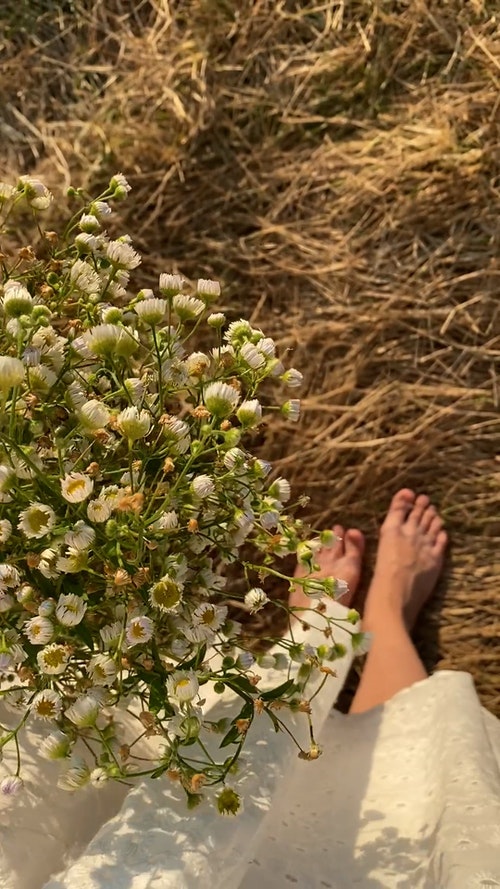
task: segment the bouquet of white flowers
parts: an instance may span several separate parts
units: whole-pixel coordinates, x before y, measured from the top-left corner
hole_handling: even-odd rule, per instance
[[[320,603],[312,601],[315,617],[324,622],[325,644],[313,651],[286,638],[276,662],[284,674],[277,688],[260,691],[255,659],[242,642],[240,625],[228,617],[225,566],[240,558],[242,576],[261,578],[262,587],[248,583],[241,607],[253,613],[270,601],[264,588],[269,574],[293,580],[275,568],[275,558],[294,553],[311,572],[318,547],[332,542],[332,533],[310,536],[286,506],[291,488],[284,478],[268,479],[272,467],[246,450],[245,434],[259,426],[264,408],[256,396],[261,383],[269,378],[292,389],[300,384],[302,374],[281,364],[274,341],[242,319],[227,325],[225,315],[210,308],[221,292],[217,281],[200,280],[192,287],[179,275],[160,274],[158,290],[131,291],[129,274],[142,261],[127,235],[113,239],[104,230],[114,202],[125,198],[130,187],[120,173],[94,201],[76,189],[68,192],[79,208],[61,234],[42,229],[39,216],[50,207],[52,195],[40,181],[23,176],[15,187],[0,183],[0,232],[8,233],[10,216],[19,209],[34,220],[37,244],[1,253],[0,296],[0,700],[11,724],[0,726],[0,751],[9,743],[17,746],[17,769],[1,783],[1,793],[14,795],[23,785],[19,735],[27,721],[38,720],[43,729],[39,756],[63,761],[58,785],[69,790],[110,778],[127,781],[143,776],[168,776],[180,781],[192,803],[200,799],[200,789],[223,784],[216,801],[221,811],[237,811],[239,796],[224,785],[250,735],[255,712],[268,714],[279,731],[278,706],[301,710],[311,719],[306,686],[312,671],[342,654]],[[228,689],[235,695],[234,718],[212,723],[203,707],[206,684],[222,695]],[[341,582],[307,576],[295,580],[313,600],[345,591]],[[121,744],[112,715],[129,707],[137,714],[138,739]],[[153,735],[161,742],[160,753],[149,762],[133,754],[136,740]],[[278,410],[293,422],[299,417],[299,401],[290,399],[264,410]],[[220,762],[207,752],[205,736],[220,732]],[[241,557],[241,545],[250,543],[258,556],[249,563]],[[189,340],[195,332],[205,351],[189,351]],[[87,758],[74,754],[77,740],[84,740]],[[298,675],[290,679],[291,662],[302,662]]]

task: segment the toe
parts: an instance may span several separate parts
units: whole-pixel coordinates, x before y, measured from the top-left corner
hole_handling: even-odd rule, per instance
[[[437,515],[437,511],[433,505],[429,505],[424,511],[420,523],[421,530],[425,533],[429,532],[433,522]]]
[[[443,521],[441,517],[436,514],[433,518],[429,527],[428,532],[434,542],[437,541],[438,534],[442,530],[443,526]]]
[[[414,504],[416,495],[411,489],[405,488],[396,493],[392,500],[386,517],[384,522],[384,526],[392,527],[403,524],[407,516]]]
[[[346,555],[360,559],[362,558],[365,547],[365,537],[359,529],[349,529],[345,535],[345,551]]]
[[[408,517],[408,524],[414,527],[420,526],[425,513],[430,504],[430,498],[426,495],[422,494],[417,497],[414,505]]]
[[[433,546],[432,550],[434,555],[439,558],[443,556],[448,541],[448,537],[445,531],[441,530],[437,535],[436,540]]]
[[[345,530],[342,525],[335,524],[332,529],[335,536],[337,538],[333,546],[328,551],[331,558],[337,559],[341,557],[344,553],[344,540]]]

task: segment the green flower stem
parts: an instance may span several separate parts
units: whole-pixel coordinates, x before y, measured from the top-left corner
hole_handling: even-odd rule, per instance
[[[157,337],[156,326],[152,324],[152,333],[154,345],[158,366],[158,386],[159,408],[159,415],[161,416],[164,410],[163,403],[163,389],[162,366],[162,356]]]

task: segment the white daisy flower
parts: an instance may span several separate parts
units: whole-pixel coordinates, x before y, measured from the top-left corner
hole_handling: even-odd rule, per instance
[[[99,632],[104,645],[108,648],[118,643],[123,630],[123,625],[121,621],[117,620],[111,624],[102,627]]]
[[[88,694],[84,694],[79,696],[71,706],[65,710],[65,716],[75,725],[79,728],[90,727],[95,725],[99,712],[99,703],[94,697]]]
[[[189,702],[197,695],[199,687],[198,679],[194,671],[176,671],[167,678],[167,695],[181,704]]]
[[[191,440],[189,426],[185,421],[174,418],[163,424],[163,435],[172,442],[172,449],[175,453],[182,454],[189,449]]]
[[[179,519],[178,515],[176,511],[172,510],[164,513],[154,523],[152,527],[156,530],[164,530],[166,531],[173,530],[178,527],[179,523]]]
[[[4,543],[8,540],[11,535],[12,531],[12,526],[11,522],[7,519],[2,519],[4,520],[0,520],[0,544]]]
[[[24,787],[24,781],[18,776],[7,776],[0,783],[0,794],[7,796],[14,796],[20,793]]]
[[[122,334],[122,328],[115,324],[108,323],[95,326],[85,333],[82,338],[85,345],[92,354],[99,356],[106,356],[112,354],[116,349],[117,344]]]
[[[191,376],[201,377],[206,372],[210,365],[210,359],[204,352],[192,352],[185,360],[185,366],[188,373]]]
[[[41,350],[33,346],[27,346],[24,350],[22,356],[23,363],[28,367],[32,368],[40,364],[41,358]]]
[[[233,469],[238,466],[242,466],[245,461],[245,453],[241,449],[237,447],[233,447],[228,450],[225,454],[223,460],[224,466],[228,469]]]
[[[57,567],[57,562],[59,554],[55,548],[51,547],[51,548],[44,549],[40,555],[40,560],[37,569],[46,579],[54,579],[58,577],[60,572]]]
[[[224,339],[228,342],[233,345],[240,343],[252,336],[254,332],[249,322],[243,318],[230,323],[224,335]]]
[[[139,318],[145,323],[152,326],[156,325],[162,321],[166,314],[167,310],[167,301],[160,298],[148,298],[137,303],[134,307],[134,309]]]
[[[273,339],[269,337],[262,337],[256,345],[257,350],[262,353],[266,359],[274,358],[276,350],[276,345]]]
[[[64,626],[75,626],[80,623],[85,615],[87,609],[87,605],[80,596],[70,593],[70,594],[60,594],[55,610],[55,612],[58,622]]]
[[[96,654],[90,660],[88,666],[88,673],[93,682],[98,686],[107,686],[112,684],[116,678],[117,674],[117,667],[115,661],[109,656],[105,654]]]
[[[215,492],[215,486],[213,481],[208,475],[199,475],[194,478],[191,484],[194,495],[200,499],[205,499]]]
[[[48,721],[58,719],[61,713],[62,707],[62,697],[54,690],[50,689],[46,689],[35,694],[30,706],[30,710],[33,716],[41,720]]]
[[[112,214],[112,210],[110,206],[107,202],[98,200],[92,202],[89,208],[89,212],[94,215],[98,219],[102,219]]]
[[[81,757],[73,756],[70,760],[70,765],[68,769],[60,775],[57,781],[57,786],[61,789],[72,792],[86,785],[90,779],[90,770],[85,760]]]
[[[47,535],[53,528],[56,522],[56,515],[54,511],[50,506],[40,503],[34,503],[20,513],[19,520],[17,527],[22,531],[26,538],[31,539],[39,539]]]
[[[91,213],[84,213],[80,218],[78,225],[81,230],[87,233],[95,234],[100,228],[100,224],[97,216]]]
[[[280,515],[278,511],[270,509],[263,512],[260,516],[260,522],[263,528],[270,530],[275,528],[278,526],[280,519]]]
[[[66,555],[60,556],[56,559],[55,568],[59,573],[66,574],[77,573],[85,569],[88,563],[88,554],[87,550],[79,549],[68,547]]]
[[[22,362],[17,358],[6,356],[0,356],[0,390],[6,392],[22,383],[25,377],[25,368]]]
[[[43,464],[39,455],[30,448],[25,450],[24,459],[18,455],[11,455],[11,459],[16,477],[22,479],[30,479],[36,476],[36,469],[43,469]]]
[[[145,437],[151,429],[151,418],[149,413],[145,410],[140,410],[135,406],[131,406],[126,408],[117,415],[117,426],[122,434],[130,441],[134,441]]]
[[[108,186],[115,191],[118,189],[120,189],[128,193],[132,189],[128,182],[125,176],[120,172],[113,175]]]
[[[228,609],[226,606],[219,606],[208,602],[204,602],[197,607],[194,611],[191,618],[194,625],[199,624],[209,628],[214,631],[219,630],[224,623],[227,617]]]
[[[109,779],[109,777],[105,769],[101,767],[97,767],[90,772],[90,782],[92,786],[98,789],[102,787],[106,784]]]
[[[21,282],[9,280],[5,283],[2,303],[6,317],[18,317],[26,314],[30,315],[34,302],[33,298],[26,287]]]
[[[159,281],[159,290],[166,295],[176,294],[182,291],[185,280],[182,276],[171,274],[160,274]]]
[[[0,464],[0,502],[9,502],[13,499],[8,492],[15,477],[14,471],[11,466]]]
[[[126,636],[127,640],[130,645],[143,644],[147,642],[152,638],[154,626],[152,619],[142,615],[131,618],[128,622],[126,632]]]
[[[54,386],[57,381],[57,376],[52,369],[39,363],[38,365],[31,367],[28,375],[30,391],[31,390],[37,393],[46,393]]]
[[[113,508],[112,503],[108,500],[99,498],[88,502],[87,508],[87,515],[90,520],[97,523],[105,522],[110,517]]]
[[[78,520],[72,529],[67,532],[64,538],[64,542],[70,547],[76,550],[86,550],[91,546],[95,539],[95,530],[81,520]]]
[[[98,235],[86,232],[79,232],[74,239],[74,245],[78,250],[80,254],[88,255],[100,252],[103,244],[103,238]],[[82,272],[81,281],[76,285],[81,291],[90,295],[94,295],[99,290],[91,289],[96,287],[101,280],[97,273],[95,278],[91,278]]]
[[[246,363],[253,369],[258,369],[264,366],[265,362],[265,357],[252,343],[246,342],[241,348],[240,355]]]
[[[290,388],[297,388],[301,386],[303,381],[303,376],[301,372],[294,368],[289,368],[285,373],[281,375],[280,379]]]
[[[94,484],[92,479],[80,472],[73,472],[66,475],[64,479],[61,479],[61,488],[64,499],[72,503],[78,503],[87,499],[92,492]]]
[[[177,611],[182,601],[183,584],[178,582],[167,573],[157,582],[152,585],[149,592],[149,601],[152,607],[164,613],[174,612]]]
[[[66,646],[55,643],[52,643],[37,653],[37,659],[38,665],[42,673],[49,675],[58,675],[64,673],[69,661],[69,652]]]
[[[11,595],[6,593],[0,592],[0,613],[5,613],[10,610],[16,603],[16,599]]]
[[[4,203],[14,197],[17,193],[17,189],[13,186],[0,180],[0,204]]]
[[[279,477],[272,484],[269,488],[269,492],[270,496],[275,498],[282,503],[286,502],[290,499],[291,491],[291,487],[290,482],[286,479]]]
[[[198,279],[196,289],[197,293],[201,296],[212,298],[217,298],[221,293],[220,281],[208,279]]]
[[[283,404],[281,408],[281,412],[286,418],[293,422],[298,422],[300,415],[300,401],[296,399],[291,399]]]
[[[144,383],[140,380],[135,378],[128,378],[123,381],[124,386],[134,405],[140,403],[144,397],[145,389]]]
[[[262,418],[262,408],[259,401],[256,399],[243,401],[237,410],[236,415],[242,426],[249,428],[258,425]]]
[[[244,598],[244,603],[249,612],[253,614],[260,610],[270,601],[267,595],[262,588],[253,588],[247,592]]]
[[[0,564],[0,592],[4,591],[9,588],[13,588],[19,586],[20,580],[20,575],[18,569],[8,563]]]
[[[368,653],[371,647],[373,638],[373,634],[369,632],[359,632],[351,635],[351,642],[353,651],[356,656],[362,656]]]
[[[25,622],[23,628],[24,633],[31,644],[38,645],[47,645],[53,637],[54,633],[54,626],[51,620],[46,617],[38,615]]]
[[[203,398],[206,407],[215,417],[228,417],[235,409],[240,400],[240,395],[233,387],[226,383],[222,382],[214,382],[206,386],[204,391]]]
[[[80,382],[72,381],[67,388],[67,393],[72,405],[76,410],[80,410],[88,402],[88,397]]]
[[[70,747],[70,738],[63,732],[59,730],[53,732],[38,743],[38,751],[44,759],[53,760],[64,759],[68,754]]]
[[[207,320],[207,324],[211,327],[215,329],[219,329],[223,327],[226,322],[226,317],[224,313],[219,312],[217,313],[212,313],[208,316]]]
[[[120,240],[108,242],[105,247],[105,252],[107,257],[112,264],[118,268],[125,269],[134,269],[140,265],[142,261],[140,254],[134,250],[130,244]]]
[[[28,176],[20,176],[19,183],[23,186],[24,194],[29,205],[36,210],[47,210],[52,200],[52,195],[48,188],[38,179]]]
[[[111,417],[111,413],[108,407],[100,401],[96,399],[91,399],[83,404],[78,411],[78,417],[83,427],[90,430],[95,430],[105,428],[108,424]]]
[[[101,288],[101,281],[98,275],[90,264],[81,259],[77,259],[73,264],[70,271],[70,278],[71,282],[76,289],[82,293],[90,296],[99,293]],[[79,235],[80,244],[85,240],[86,244],[89,238],[92,239],[91,250],[97,247],[98,241],[90,236]]]
[[[178,294],[173,297],[173,308],[178,317],[181,321],[194,320],[201,314],[205,307],[205,305],[203,301],[195,297],[183,294]]]

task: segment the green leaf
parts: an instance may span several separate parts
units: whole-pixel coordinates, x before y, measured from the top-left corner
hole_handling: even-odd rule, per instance
[[[235,725],[233,725],[226,734],[219,745],[220,749],[233,743],[239,743],[241,740],[241,734]]]
[[[166,689],[158,679],[151,684],[150,689],[149,701],[148,705],[150,711],[156,714],[165,707],[167,703],[166,696]]]
[[[290,693],[294,690],[295,683],[293,679],[290,679],[285,682],[279,686],[274,689],[264,692],[260,696],[262,701],[271,701],[285,696]]]
[[[247,678],[243,676],[233,676],[231,677],[224,677],[225,684],[234,690],[239,694],[244,697],[250,696],[251,701],[257,693],[255,686],[253,686]]]

